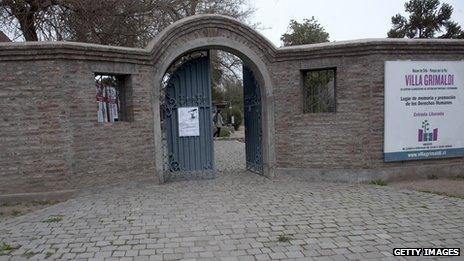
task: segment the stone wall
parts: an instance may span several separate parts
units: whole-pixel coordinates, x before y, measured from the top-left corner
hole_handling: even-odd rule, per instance
[[[151,179],[157,181],[154,167],[153,130],[154,126],[152,100],[152,67],[125,54],[125,58],[119,61],[105,61],[105,58],[118,55],[113,51],[97,47],[88,47],[102,52],[94,56],[88,54],[72,57],[79,52],[79,46],[69,46],[76,49],[66,50],[68,57],[59,57],[58,53],[62,50],[60,46],[53,45],[49,46],[49,57],[42,56],[48,51],[39,45],[16,45],[0,46],[0,138],[1,142],[0,161],[0,194],[22,193],[71,190],[90,186],[110,184],[132,180]],[[98,123],[94,74],[102,73],[126,75],[127,80],[124,87],[130,91],[130,109],[132,116],[130,122]]]
[[[213,48],[226,50],[238,55],[251,66],[262,87],[264,148],[265,168],[271,178],[275,171],[282,176],[292,171],[316,180],[361,181],[376,178],[399,178],[424,175],[433,171],[440,175],[451,174],[464,170],[464,158],[388,163],[383,162],[384,62],[388,60],[464,60],[464,41],[444,40],[370,40],[330,43],[278,49],[250,28],[232,19],[215,15],[203,15],[185,19],[171,26],[162,33],[145,49],[122,48],[76,43],[0,43],[0,194],[39,192],[76,189],[90,186],[147,179],[162,182],[163,156],[159,120],[160,81],[166,69],[180,55],[192,50]],[[130,89],[132,121],[101,124],[97,122],[94,80],[94,73],[127,75],[126,87]],[[302,70],[325,68],[337,68],[337,113],[303,114]]]
[[[272,66],[275,87],[276,113],[276,159],[280,174],[294,172],[319,180],[360,181],[378,178],[385,179],[398,179],[424,177],[431,173],[446,176],[464,172],[464,162],[462,158],[385,163],[383,157],[384,113],[384,61],[408,60],[427,61],[433,60],[446,61],[464,60],[464,41],[376,40],[363,41],[318,45],[311,47],[281,49],[281,61],[275,62]],[[337,113],[303,114],[302,76],[301,70],[335,68],[337,72],[336,81]],[[331,50],[323,54],[324,49]]]

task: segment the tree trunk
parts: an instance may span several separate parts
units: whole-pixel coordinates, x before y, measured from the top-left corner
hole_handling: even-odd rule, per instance
[[[38,37],[36,28],[34,20],[34,14],[32,13],[28,13],[24,15],[20,17],[19,16],[20,27],[26,41],[38,41]]]

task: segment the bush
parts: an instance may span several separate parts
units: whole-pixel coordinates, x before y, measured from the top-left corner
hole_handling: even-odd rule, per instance
[[[221,129],[220,137],[230,137],[231,133],[229,130],[225,129]]]
[[[220,137],[223,138],[227,138],[231,136],[231,131],[226,128],[228,127],[223,127],[222,129],[221,127]],[[215,133],[217,129],[218,128],[214,127],[212,129],[212,133]]]
[[[377,180],[373,180],[368,183],[372,185],[383,186],[387,186],[388,184],[387,182],[381,179],[375,179]]]
[[[243,113],[237,108],[233,108],[229,109],[226,109],[225,113],[226,113],[229,120],[231,121],[231,117],[234,116],[234,123],[233,125],[235,130],[238,130],[242,124],[243,122]]]

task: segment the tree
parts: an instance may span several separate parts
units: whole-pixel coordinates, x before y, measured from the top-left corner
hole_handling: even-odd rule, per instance
[[[285,46],[289,46],[327,42],[329,41],[329,34],[325,30],[318,22],[313,16],[311,19],[304,19],[303,23],[300,23],[294,20],[291,20],[288,29],[287,33],[282,35],[281,40]]]
[[[169,25],[182,18],[196,14],[213,13],[227,15],[247,22],[255,10],[248,4],[248,0],[101,0],[97,1],[93,0],[0,0],[0,28],[14,36],[15,40],[21,38],[28,41],[48,40],[46,41],[63,40],[120,46],[137,47],[145,47],[151,39]],[[212,57],[214,72],[219,75],[213,80],[213,85],[220,85],[221,78],[226,77],[237,76],[237,68],[241,68],[241,60],[224,52],[216,52]]]
[[[20,30],[23,36],[26,41],[38,41],[39,39],[40,21],[50,18],[50,11],[59,4],[58,0],[0,0],[0,16],[3,26],[6,27],[9,25],[13,28]],[[11,28],[1,28],[11,32]],[[16,26],[12,26],[12,24],[16,24]]]
[[[389,38],[451,38],[464,39],[464,32],[458,24],[450,20],[453,12],[453,7],[446,3],[440,6],[440,0],[411,0],[405,4],[405,11],[409,13],[409,19],[399,14],[393,16],[391,20],[393,25],[391,30],[387,33]]]
[[[230,102],[230,105],[234,108],[236,108],[243,112],[244,103],[243,94],[244,96],[243,89],[243,83],[241,79],[239,78],[231,78],[224,80],[224,88],[223,99]]]
[[[208,13],[224,14],[247,22],[255,10],[248,5],[248,0],[101,0],[97,1],[93,0],[0,0],[0,29],[15,35],[17,39],[22,38],[27,41],[48,40],[67,40],[112,45],[135,47],[144,47],[157,34],[170,24],[185,17],[197,14]]]
[[[34,41],[45,40],[49,41],[62,40],[131,47],[145,47],[151,39],[169,25],[180,19],[197,14],[213,13],[227,15],[248,23],[254,10],[248,3],[248,0],[97,0],[0,0],[0,28],[14,36],[14,39],[23,39],[27,41]],[[231,78],[240,79],[240,74],[242,63],[238,57],[222,51],[211,51],[211,60],[213,65],[212,82],[214,97],[221,98]]]

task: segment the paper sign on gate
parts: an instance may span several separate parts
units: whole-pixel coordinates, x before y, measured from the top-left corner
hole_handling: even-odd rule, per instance
[[[199,107],[180,107],[182,108],[178,108],[178,115],[179,137],[200,136],[199,119]]]

